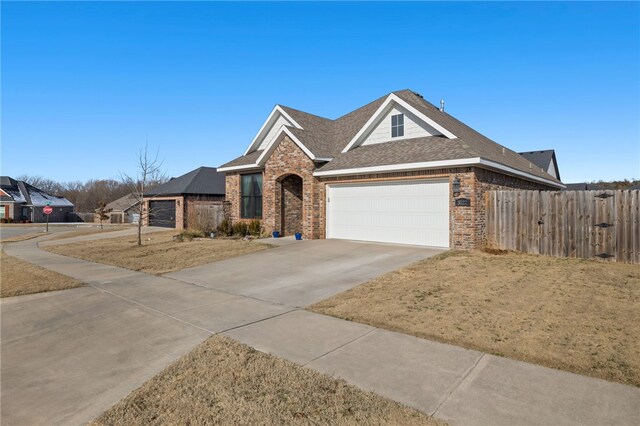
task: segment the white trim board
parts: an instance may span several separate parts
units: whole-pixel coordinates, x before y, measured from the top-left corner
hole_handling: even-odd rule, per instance
[[[342,151],[343,154],[355,147],[358,142],[361,142],[362,137],[370,130],[372,126],[376,124],[382,114],[384,114],[389,105],[393,102],[401,106],[425,122],[451,140],[458,138],[452,133],[403,100],[393,93],[391,93],[382,104],[352,139]]]
[[[274,118],[277,112],[278,113],[285,117],[295,128],[303,129],[302,126],[297,123],[280,105],[276,105],[266,120],[263,124],[260,129],[243,155],[246,155],[254,149],[261,136],[268,130],[267,126]]]
[[[405,171],[412,171],[424,169],[429,169],[479,165],[498,170],[503,172],[530,180],[536,181],[560,188],[564,188],[564,185],[544,178],[535,176],[479,157],[472,158],[411,163],[355,168],[330,171],[316,171],[313,175],[318,177],[351,175]]]

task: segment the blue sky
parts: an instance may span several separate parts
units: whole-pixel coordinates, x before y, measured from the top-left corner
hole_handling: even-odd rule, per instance
[[[1,2],[2,92],[1,166],[3,175],[38,175],[61,181],[119,177],[119,173],[135,173],[136,152],[147,140],[150,148],[159,150],[167,176],[177,176],[202,165],[217,166],[242,154],[276,102],[333,119],[393,90],[411,88],[436,105],[443,98],[448,112],[491,138],[517,151],[555,148],[564,182],[604,179],[640,178],[640,3],[231,3],[197,2],[188,3],[150,2],[27,3]]]

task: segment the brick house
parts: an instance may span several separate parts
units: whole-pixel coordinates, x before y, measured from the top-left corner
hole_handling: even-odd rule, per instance
[[[143,225],[157,226],[181,229],[188,227],[190,207],[205,206],[223,205],[225,200],[225,176],[212,167],[200,167],[181,176],[172,179],[144,193],[143,202]]]
[[[485,213],[484,194],[486,190],[511,188],[556,190],[564,187],[559,180],[517,153],[489,139],[423,99],[420,95],[408,90],[391,93],[339,118],[332,120],[279,105],[275,107],[243,155],[219,167],[218,171],[226,173],[226,194],[232,221],[260,218],[266,231],[280,231],[284,236],[300,231],[306,239],[332,238],[420,245],[471,250],[485,242]]]
[[[33,186],[26,182],[14,179],[8,176],[0,176],[0,219],[22,222],[44,223],[48,221],[52,223],[70,221],[69,215],[74,212],[74,206],[72,202],[63,197],[53,195]],[[48,216],[44,214],[44,208],[48,206],[54,210]]]

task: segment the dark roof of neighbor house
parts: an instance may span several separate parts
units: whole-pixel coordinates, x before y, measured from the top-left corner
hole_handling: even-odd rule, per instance
[[[548,170],[549,166],[552,162],[557,173],[557,177],[560,181],[560,176],[554,149],[550,149],[548,150],[542,150],[526,152],[520,152],[519,154],[532,163],[537,166],[546,170]]]
[[[581,183],[565,183],[566,188],[565,189],[565,190],[570,191],[574,191],[587,190],[588,184],[585,182]]]
[[[478,157],[504,165],[529,174],[559,183],[559,181],[540,167],[527,160],[517,153],[493,141],[425,100],[419,95],[409,90],[391,92],[441,126],[454,134],[457,138],[436,137],[407,139],[390,143],[359,146],[345,153],[341,152],[385,101],[389,94],[334,120],[316,116],[289,107],[279,106],[304,128],[287,127],[316,157],[332,159],[316,171],[330,171],[351,168],[388,165],[443,160],[449,160]],[[263,151],[257,150],[248,153],[225,164],[220,167],[229,167],[254,164]],[[417,146],[412,146],[415,141]]]
[[[144,196],[184,195],[225,195],[225,173],[217,172],[217,168],[207,167],[200,167],[181,176],[171,179],[165,183],[145,192]]]
[[[105,208],[115,212],[121,211],[125,211],[135,206],[139,203],[137,196],[132,193],[124,196],[107,204]]]
[[[0,187],[11,199],[15,203],[20,203],[28,206],[41,207],[48,205],[56,207],[73,207],[73,204],[67,198],[52,195],[23,181],[16,180],[8,176],[2,176],[0,179]]]

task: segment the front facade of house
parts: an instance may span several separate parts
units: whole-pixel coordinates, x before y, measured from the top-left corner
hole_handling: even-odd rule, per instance
[[[406,244],[471,250],[482,245],[485,238],[484,194],[487,190],[509,188],[532,189],[558,189],[563,186],[557,179],[512,151],[490,140],[427,102],[419,95],[406,90],[392,93],[336,120],[331,120],[281,106],[275,108],[244,155],[218,168],[226,174],[226,196],[229,203],[232,221],[261,219],[266,232],[277,231],[286,236],[300,231],[306,239],[332,238]]]
[[[8,221],[41,223],[48,222],[64,222],[70,220],[69,215],[74,211],[74,206],[70,201],[65,198],[52,195],[23,181],[19,181],[7,176],[2,176],[0,190],[0,220]],[[44,214],[44,208],[48,206],[54,210],[48,216]]]
[[[219,173],[215,168],[207,167],[200,167],[196,169],[145,192],[143,200],[143,225],[156,226],[179,229],[189,228],[190,222],[190,213],[209,207],[219,206],[222,210],[225,200],[225,178],[223,173]],[[195,213],[191,215],[191,219],[195,218]]]

